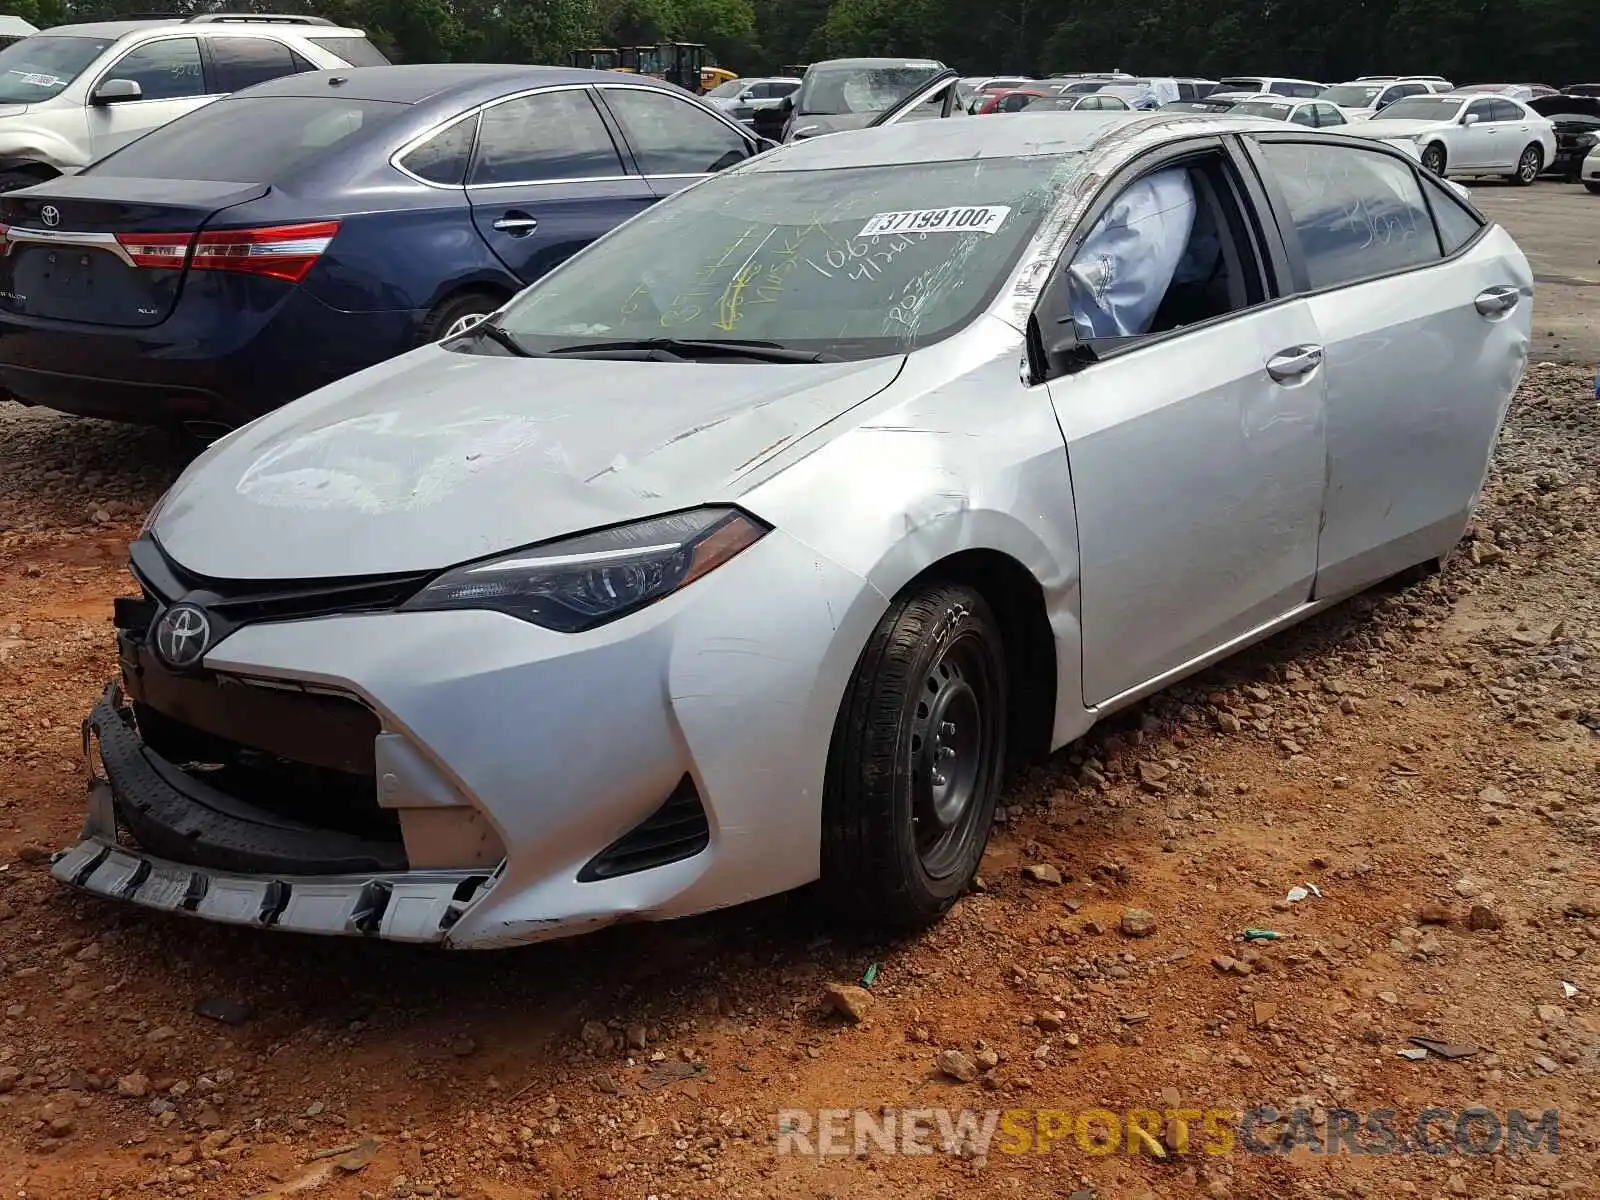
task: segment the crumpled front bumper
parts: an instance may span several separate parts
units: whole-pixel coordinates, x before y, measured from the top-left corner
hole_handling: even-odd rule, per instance
[[[119,838],[116,787],[164,787],[146,759],[140,742],[118,715],[116,685],[111,686],[84,723],[84,750],[90,773],[88,815],[80,842],[54,856],[52,874],[59,882],[90,893],[167,912],[190,914],[213,921],[307,933],[366,936],[417,943],[442,943],[463,912],[494,883],[484,870],[416,870],[311,876],[244,874],[174,862],[124,844]]]

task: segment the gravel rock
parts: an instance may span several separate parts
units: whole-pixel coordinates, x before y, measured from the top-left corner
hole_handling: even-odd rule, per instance
[[[1156,931],[1157,923],[1155,915],[1150,911],[1139,908],[1129,908],[1123,911],[1120,923],[1121,932],[1128,937],[1141,938],[1149,936]]]
[[[824,1004],[831,1012],[839,1014],[852,1023],[858,1023],[865,1019],[871,1008],[874,998],[870,992],[860,986],[847,984],[829,983],[824,987]]]
[[[1063,880],[1061,873],[1056,867],[1048,864],[1032,864],[1021,867],[1021,877],[1030,881],[1053,886],[1058,886],[1062,884]]]
[[[953,1049],[939,1051],[935,1061],[936,1068],[943,1075],[963,1083],[972,1081],[977,1077],[978,1068],[973,1059],[961,1051]]]

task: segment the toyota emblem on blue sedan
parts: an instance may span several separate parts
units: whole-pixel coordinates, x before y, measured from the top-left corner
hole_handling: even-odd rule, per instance
[[[179,604],[168,609],[158,621],[155,633],[156,648],[161,658],[174,668],[185,669],[197,664],[208,649],[212,638],[212,628],[208,616],[199,608],[188,604]]]

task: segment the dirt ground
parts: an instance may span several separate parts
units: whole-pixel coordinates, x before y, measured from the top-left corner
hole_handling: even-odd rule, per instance
[[[74,837],[83,814],[78,722],[114,668],[108,599],[129,589],[124,549],[184,454],[164,436],[0,406],[0,937],[0,1193],[18,1198],[455,1197],[473,1198],[884,1197],[1590,1197],[1600,1153],[1600,676],[1597,351],[1584,367],[1534,365],[1512,411],[1474,530],[1444,574],[1352,602],[1122,716],[1016,784],[976,891],[927,936],[893,944],[841,935],[792,897],[667,926],[634,927],[516,952],[470,956],[225,929],[76,897],[50,882],[46,855]],[[1306,1110],[1295,1153],[1090,1154],[1070,1135],[1043,1153],[968,1137],[928,1154],[778,1154],[780,1109],[1005,1110],[1257,1109]],[[1412,1133],[1424,1108],[1559,1111],[1559,1153],[1425,1154]],[[1339,1110],[1395,1110],[1399,1135],[1394,1154],[1316,1154],[1305,1146],[1334,1132]],[[854,1020],[824,1005],[826,984],[854,984],[877,966]],[[1401,1058],[1413,1034],[1476,1050],[1466,1057]],[[1262,927],[1285,936],[1246,944],[1241,931]]]

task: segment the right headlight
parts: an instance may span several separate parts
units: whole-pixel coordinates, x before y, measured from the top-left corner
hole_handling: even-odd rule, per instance
[[[708,507],[618,526],[532,547],[451,569],[428,584],[401,607],[407,611],[488,608],[560,632],[579,632],[607,623],[664,598],[733,558],[769,532],[769,528],[736,508]]]

